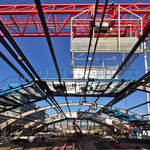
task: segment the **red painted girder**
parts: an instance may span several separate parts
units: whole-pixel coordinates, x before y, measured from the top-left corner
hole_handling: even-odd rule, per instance
[[[33,4],[21,4],[19,5],[0,5],[0,18],[12,36],[19,37],[33,37],[44,36],[43,30],[41,24],[39,17],[37,13],[36,6]],[[70,35],[70,25],[71,17],[72,17],[90,8],[95,6],[95,4],[43,4],[42,6],[44,13],[46,17],[46,21],[49,27],[49,32],[51,36],[58,37],[69,37]],[[106,18],[110,19],[109,18],[109,17],[113,19],[116,18],[118,11],[118,5],[120,5],[125,8],[143,17],[143,27],[149,22],[150,18],[150,3],[141,3],[131,4],[125,3],[127,4],[118,4],[112,7],[113,6],[108,6],[108,8],[106,12]],[[104,4],[99,4],[98,9],[98,13],[102,13],[103,12]],[[80,33],[79,32],[77,36],[84,36],[84,34]],[[126,11],[122,10],[121,11],[122,14],[126,14]],[[86,25],[86,22],[83,21],[82,26]],[[92,9],[91,12],[86,13],[90,15],[92,14]],[[124,26],[128,25],[128,23],[125,23]],[[88,36],[88,29],[87,32],[86,36]],[[112,36],[118,36],[114,34],[113,34]],[[134,24],[136,25],[136,21]],[[114,27],[116,26],[115,24]]]
[[[82,12],[87,9],[95,6],[95,4],[43,4],[42,7],[45,15],[46,14],[77,14]],[[31,15],[37,14],[36,7],[34,4],[20,4],[18,5],[0,5],[0,15],[14,15],[12,14],[18,15],[33,14]],[[113,8],[116,8],[120,5],[122,7],[126,8],[131,11],[137,14],[150,14],[150,3],[123,3],[121,4],[116,4]],[[103,12],[104,4],[99,4],[98,11],[100,13],[102,13]],[[121,11],[121,12],[126,14],[126,11],[122,10]],[[108,6],[108,8],[112,8],[113,7],[112,6]],[[107,13],[111,13],[111,11],[107,11]]]
[[[43,33],[21,33],[23,34],[19,33],[14,34],[16,33],[11,33],[11,36],[16,37],[45,37],[45,34]],[[53,33],[48,34],[52,37],[70,37],[70,32],[66,33],[58,33],[60,34],[54,33]],[[4,36],[3,33],[2,36]],[[85,37],[84,35],[83,37]],[[81,34],[81,36],[82,36],[82,35]]]

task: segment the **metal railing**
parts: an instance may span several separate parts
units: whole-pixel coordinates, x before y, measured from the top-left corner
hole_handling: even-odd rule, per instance
[[[0,82],[0,90],[4,89],[11,88],[26,84],[26,83],[21,77],[17,76],[9,76],[4,80]],[[112,76],[116,70],[116,69],[98,68],[94,68],[94,70],[91,70],[91,75],[89,77],[92,79],[111,79],[112,77]],[[62,79],[83,79],[83,75],[84,67],[83,70],[74,70],[72,73],[72,69],[64,69],[60,70],[62,77]],[[38,71],[39,75],[41,78],[42,79],[58,79],[56,70],[45,69],[43,70]],[[119,74],[116,79],[132,80],[136,80],[136,79],[138,75],[138,71],[135,69],[128,69],[123,76],[120,77]]]

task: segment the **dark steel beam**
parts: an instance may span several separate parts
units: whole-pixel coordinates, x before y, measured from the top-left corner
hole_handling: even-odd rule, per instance
[[[46,37],[47,43],[48,43],[49,49],[51,53],[51,55],[53,59],[54,64],[56,69],[59,81],[61,84],[61,76],[59,68],[57,62],[53,47],[50,36],[49,37],[49,33],[47,25],[44,14],[42,8],[40,0],[34,0],[34,2],[35,2],[38,13],[43,27],[44,33]],[[53,103],[57,105],[57,107],[64,115],[65,117],[65,114],[57,102],[52,95],[49,95],[49,97],[52,101]],[[47,93],[49,93],[50,89],[46,87],[49,87],[45,85],[46,89],[47,89]]]
[[[141,44],[143,41],[144,43],[145,38],[147,37],[150,32],[150,25],[148,26],[147,27],[145,31],[142,36],[141,36],[137,42],[133,47],[130,52],[119,67],[118,69],[113,76],[112,79],[116,79],[115,78],[127,63],[131,58],[132,57],[134,53]],[[110,87],[113,82],[110,82],[104,91],[104,94],[109,87]]]
[[[150,82],[150,71],[147,73],[138,80],[131,85],[130,85],[125,88],[120,92],[119,93],[116,97],[102,108],[97,112],[99,114],[105,110],[105,108],[110,107],[122,100],[124,98],[130,95],[136,91],[137,89],[137,87]]]
[[[0,102],[6,103],[6,107],[7,105],[14,106],[20,106],[20,103],[17,102],[3,95],[1,95],[0,98]],[[2,99],[1,100],[1,98],[2,98]],[[4,102],[4,100],[5,100],[5,101]]]
[[[86,81],[86,85],[84,90],[83,97],[80,97],[78,109],[78,112],[80,108],[81,110],[81,105],[82,105],[85,100],[86,102],[86,99],[85,94],[86,94],[89,83],[89,81],[90,80]]]
[[[6,56],[4,56],[0,51],[0,56],[12,69],[21,77],[27,82],[29,83],[29,80],[25,78],[23,74],[10,62]],[[35,88],[35,90],[36,90],[36,89]],[[40,98],[40,100],[41,100],[41,99]],[[1,102],[1,104],[2,104],[2,103]],[[4,105],[4,104],[3,103],[3,105]],[[5,105],[6,105],[6,104],[5,103]],[[7,103],[7,105],[8,105],[8,104]]]
[[[33,75],[28,69],[22,61],[22,59],[21,61],[17,55],[5,40],[0,34],[0,41],[2,44],[10,54],[11,56],[12,54],[12,57],[19,63],[17,64],[21,64],[20,65],[26,72],[31,78],[33,80],[35,80],[35,77]],[[1,22],[0,20],[0,24],[1,26]]]
[[[13,64],[9,61],[7,57],[2,54],[2,52],[0,52],[0,56],[12,69],[23,79],[28,83],[29,83],[29,80],[26,78],[25,77]]]
[[[89,79],[90,74],[93,63],[93,62],[95,55],[96,50],[98,42],[101,32],[102,26],[104,19],[107,7],[108,3],[108,0],[105,0],[105,3],[103,12],[101,20],[99,26],[98,34],[96,40],[94,47],[94,50],[92,54],[92,58],[90,62],[89,71],[88,69],[88,74],[87,78]],[[98,96],[94,102],[97,102],[99,98]],[[89,48],[90,50],[90,46],[91,46],[89,42]],[[85,78],[85,73],[86,71],[85,69],[84,76]],[[97,2],[96,0],[96,5],[98,5]],[[88,62],[88,58],[87,56],[87,60]],[[86,66],[87,68],[87,63]],[[86,96],[85,99],[86,101]],[[95,13],[97,13],[96,11]],[[96,18],[96,15],[95,16]],[[93,33],[93,30],[92,31]]]
[[[32,93],[29,89],[25,88],[22,89],[24,90],[32,97],[34,98],[32,99],[41,99],[41,97],[39,97]],[[42,96],[42,98],[43,98],[43,97]]]
[[[71,110],[69,104],[68,104],[68,100],[67,97],[65,96],[65,101],[66,101],[68,109],[71,117]],[[66,88],[65,82],[63,81],[63,83]],[[66,90],[66,94],[67,94],[67,90]],[[66,89],[67,89],[67,88]]]
[[[124,98],[136,91],[137,87],[141,85],[144,85],[150,81],[150,71],[147,73],[142,77],[134,83],[132,85],[132,83],[128,85],[125,89],[124,91],[124,89],[120,92],[119,93],[113,100],[108,103],[102,108],[97,112],[99,114],[105,110],[105,108],[110,107],[122,100]],[[149,24],[146,28],[145,32],[143,34],[134,46],[128,55],[119,67],[118,69],[113,76],[112,79],[114,79],[117,75],[123,68],[134,53],[136,50],[141,44],[143,42],[150,32],[150,26]],[[109,88],[112,83],[113,82],[110,82],[104,91],[104,92]],[[127,92],[126,90],[127,88]]]
[[[108,0],[105,0],[105,3],[103,12],[102,16],[99,27],[98,33],[94,47],[94,52],[93,50],[92,57],[90,63],[89,72],[88,73],[88,77],[86,78],[89,78],[91,70],[91,66],[92,67],[95,54],[98,42],[100,35],[102,31],[102,26],[104,19],[107,7],[108,3]]]
[[[0,111],[0,113],[2,113],[6,111],[10,111],[17,108],[22,107],[24,106],[22,105],[29,105],[36,102],[43,100],[41,99],[42,100],[38,99],[40,100],[35,99],[37,100],[27,102],[27,103],[22,104],[19,106],[14,106],[10,108],[6,108]]]
[[[46,82],[44,81],[42,81],[43,86],[46,90],[46,94],[48,97],[56,107],[62,114],[66,117],[64,112],[57,102],[52,95],[52,93],[49,88]]]
[[[4,107],[9,106],[16,106],[14,105],[3,102],[0,100],[0,105],[2,106],[6,106]]]
[[[29,102],[29,98],[30,99],[34,98],[30,95],[29,94],[18,91],[15,92],[27,98]]]
[[[40,0],[34,0],[34,1],[36,5],[37,10],[42,24],[43,28],[46,38],[50,51],[52,56],[53,60],[57,73],[60,83],[61,81],[61,76],[57,62],[53,47],[50,36],[49,37],[49,33],[47,25],[44,14],[42,8]]]
[[[137,108],[146,104],[150,103],[150,101],[148,102],[142,103],[140,104],[127,109],[127,111]]]
[[[116,90],[122,86],[124,82],[124,80],[121,81],[123,82],[121,82],[113,88],[113,89],[109,92],[113,94]]]
[[[21,50],[17,44],[8,31],[5,27],[3,23],[2,22],[1,20],[0,22],[0,29],[5,36],[14,48],[20,56],[21,58],[27,65],[39,81],[40,79],[40,78],[38,74],[37,74],[35,70],[30,63]],[[32,79],[34,79],[33,75],[32,74]],[[32,72],[28,73],[31,74],[31,73]],[[17,57],[16,60],[18,59]],[[12,53],[12,50],[11,51]]]
[[[145,114],[141,116],[145,117],[143,116],[149,116],[150,114]]]
[[[137,90],[145,92],[150,93],[150,86],[145,85],[137,87]]]
[[[94,90],[93,88],[93,91],[96,91],[100,83],[100,81],[99,81],[96,86]]]
[[[86,61],[85,65],[84,74],[83,78],[85,78],[87,66],[88,65],[88,61],[90,50],[91,45],[92,41],[93,34],[93,30],[95,26],[95,23],[97,12],[99,0],[96,0],[95,8],[94,13],[94,15],[91,27],[90,34],[90,39],[88,49],[87,58],[86,56]]]
[[[19,59],[18,58],[18,57],[14,51],[12,49],[7,43],[2,36],[0,36],[0,40],[4,46],[8,51],[15,59],[22,67],[33,80],[34,81],[35,81],[37,77],[37,79],[39,82],[37,82],[41,84],[39,84],[41,89],[44,91],[45,91],[45,88],[43,86],[42,81],[41,79],[32,66],[21,50],[18,46],[17,44],[11,36],[10,34],[5,27],[1,21],[0,22],[0,29],[6,37],[8,40],[12,45],[17,52],[19,54],[22,60],[21,60]],[[52,101],[56,103],[53,104],[57,104],[57,108],[62,109],[60,108],[59,107],[59,106],[60,105],[55,102],[56,101],[53,97],[54,100]],[[26,64],[29,67],[27,68],[22,62],[22,61],[23,60]],[[29,68],[31,71],[28,70],[28,69]],[[33,75],[34,73],[34,77]]]

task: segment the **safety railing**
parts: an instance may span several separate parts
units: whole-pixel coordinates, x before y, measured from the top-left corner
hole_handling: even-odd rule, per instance
[[[91,74],[90,78],[93,79],[111,79],[113,75],[116,71],[117,69],[98,68],[97,68],[93,69],[95,70],[91,70]],[[16,76],[10,76],[4,80],[0,82],[0,88],[1,90],[7,88],[11,88],[26,84],[26,81],[21,78],[22,77]],[[61,71],[60,69],[62,79],[83,79],[83,71],[85,71],[81,69],[77,70],[79,69],[73,71],[70,69],[62,69]],[[47,69],[38,71],[38,73],[42,80],[43,79],[58,79],[57,73],[56,70],[50,70]],[[120,78],[118,74],[118,77],[116,79],[132,80],[136,80],[137,74],[138,76],[138,71],[135,69],[128,69],[124,75]],[[88,71],[87,72],[88,74]]]

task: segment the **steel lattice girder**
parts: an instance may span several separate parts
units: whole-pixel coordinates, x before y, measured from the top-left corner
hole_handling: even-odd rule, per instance
[[[4,24],[7,28],[11,34],[12,36],[21,37],[34,37],[45,36],[42,27],[38,13],[36,9],[36,5],[32,4],[22,4],[18,5],[0,5],[0,13],[1,19]],[[49,30],[51,36],[60,37],[70,37],[71,18],[80,13],[81,13],[86,10],[90,9],[90,10],[86,12],[84,16],[78,18],[81,19],[92,18],[93,10],[92,8],[96,5],[94,4],[43,4],[42,7],[44,14],[46,18],[46,22],[48,26]],[[120,4],[108,5],[108,9],[106,12],[106,18],[109,19],[117,19],[118,7],[118,5],[136,14],[141,16],[143,19],[143,27],[145,27],[149,20],[150,10],[149,11],[150,5],[149,3],[129,3],[123,4],[124,3]],[[99,4],[98,9],[98,14],[102,14],[104,6],[104,4]],[[119,12],[122,14],[122,18],[127,17],[127,13],[124,9]],[[86,22],[82,21],[83,26],[86,25]],[[135,28],[137,28],[136,23],[134,23]],[[127,26],[128,25],[127,21],[125,25]],[[78,36],[82,36],[81,34]],[[80,21],[76,22],[77,23]]]

